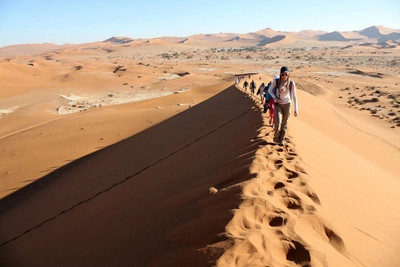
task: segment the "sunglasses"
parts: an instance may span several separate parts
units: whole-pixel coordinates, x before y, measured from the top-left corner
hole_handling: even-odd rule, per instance
[[[286,73],[282,73],[281,76],[288,76],[288,74]]]

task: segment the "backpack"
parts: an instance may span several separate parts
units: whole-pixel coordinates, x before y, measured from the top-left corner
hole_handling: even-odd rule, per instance
[[[267,99],[265,100],[269,100],[270,96],[268,92],[268,90],[272,82],[270,82],[265,86],[264,93],[264,97]]]

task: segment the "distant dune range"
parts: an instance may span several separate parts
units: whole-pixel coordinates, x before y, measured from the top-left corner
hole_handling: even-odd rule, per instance
[[[362,45],[362,43],[369,42],[380,47],[381,43],[389,41],[394,43],[390,46],[395,49],[400,43],[400,29],[392,29],[381,26],[372,26],[359,31],[343,32],[335,31],[330,33],[321,31],[309,30],[305,30],[297,32],[284,32],[278,31],[268,28],[252,33],[241,34],[233,33],[199,34],[186,37],[180,37],[168,36],[146,39],[133,39],[129,37],[112,37],[106,40],[102,41],[84,44],[70,44],[58,45],[46,43],[41,45],[23,44],[0,47],[0,56],[17,56],[30,55],[71,48],[82,47],[99,47],[117,45],[126,45],[133,46],[143,44],[159,44],[163,41],[170,43],[183,44],[191,44],[207,46],[228,46],[232,47],[249,46],[266,46],[287,45],[295,43],[297,47],[301,47],[301,42],[311,41],[332,42],[352,42],[352,45]]]

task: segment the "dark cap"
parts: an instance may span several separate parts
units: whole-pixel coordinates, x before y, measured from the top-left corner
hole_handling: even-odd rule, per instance
[[[289,68],[285,66],[284,66],[280,69],[280,73],[289,72],[290,72]]]

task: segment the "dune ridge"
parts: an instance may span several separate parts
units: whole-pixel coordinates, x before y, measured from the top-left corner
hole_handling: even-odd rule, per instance
[[[199,217],[199,210],[193,201],[204,198],[214,192],[211,187],[223,191],[223,187],[236,182],[246,180],[248,176],[237,175],[235,179],[225,173],[226,169],[222,168],[219,173],[221,178],[210,177],[224,162],[249,150],[248,143],[259,123],[259,110],[249,108],[253,104],[234,88],[229,88],[216,96],[160,124],[121,142],[75,161],[8,196],[1,200],[1,243],[0,252],[2,263],[12,266],[22,266],[29,264],[46,265],[50,263],[60,266],[70,265],[89,264],[101,261],[104,265],[118,263],[121,253],[133,253],[131,257],[124,258],[125,264],[130,263],[136,266],[145,266],[148,261],[173,249],[177,250],[181,245],[167,245],[162,237],[169,227],[175,228],[187,220]],[[230,214],[228,209],[219,216],[211,217],[212,222],[218,221],[218,227],[213,224],[203,224],[204,219],[196,223],[195,234],[189,242],[202,245],[214,238],[213,234],[222,232]],[[145,138],[162,132],[163,136],[159,139]],[[203,235],[208,226],[214,225],[209,235]],[[225,101],[230,101],[236,105],[220,105]],[[175,241],[173,231],[166,238]],[[178,124],[182,128],[178,134],[174,130]],[[188,236],[180,235],[181,242],[185,242]],[[64,255],[68,255],[68,261],[57,252],[62,251]],[[91,250],[91,255],[76,253]],[[156,152],[142,154],[143,149]],[[242,169],[241,174],[246,170],[246,166],[237,165]],[[140,214],[141,220],[137,222],[135,214]],[[17,220],[21,216],[25,216],[26,220]],[[24,253],[26,257],[18,257],[19,253]],[[222,212],[223,205],[216,210]],[[160,229],[156,232],[150,232],[156,228]],[[148,102],[162,101],[155,99]],[[211,115],[215,120],[209,121]]]
[[[213,194],[197,202],[204,209],[201,217],[191,222],[174,229],[166,235],[167,240],[195,246],[196,250],[186,249],[169,254],[155,260],[150,266],[215,266],[230,266],[312,266],[359,266],[363,266],[363,262],[348,253],[345,243],[334,223],[324,216],[323,207],[317,193],[309,183],[311,178],[307,173],[290,135],[288,137],[287,144],[283,148],[273,144],[272,139],[273,130],[268,124],[268,115],[262,115],[262,120],[257,123],[257,136],[251,139],[252,144],[240,152],[244,155],[225,164],[216,175],[209,178],[218,181],[218,176],[229,177],[225,182],[209,189]],[[232,215],[226,214],[227,210],[233,210],[233,216],[222,233],[214,230],[221,230],[220,220],[228,220]],[[255,109],[260,110],[259,98],[249,94],[244,94],[253,101]],[[187,192],[184,198],[193,199],[194,192]],[[172,198],[168,205],[176,205],[180,201]],[[192,235],[201,227],[202,236]]]
[[[234,213],[234,217],[226,227],[227,235],[235,241],[233,246],[222,255],[216,266],[263,266],[267,265],[278,266],[307,266],[312,262],[313,266],[357,266],[348,257],[343,239],[321,215],[317,210],[322,209],[320,200],[317,193],[312,189],[308,182],[310,178],[302,166],[301,159],[298,154],[290,136],[283,148],[273,144],[273,129],[268,126],[268,117],[263,115],[263,126],[260,130],[257,138],[261,144],[255,153],[255,157],[249,169],[255,177],[244,183],[242,194],[243,201]],[[329,251],[329,255],[321,255],[316,248],[322,248]],[[256,105],[260,100],[253,97]]]

